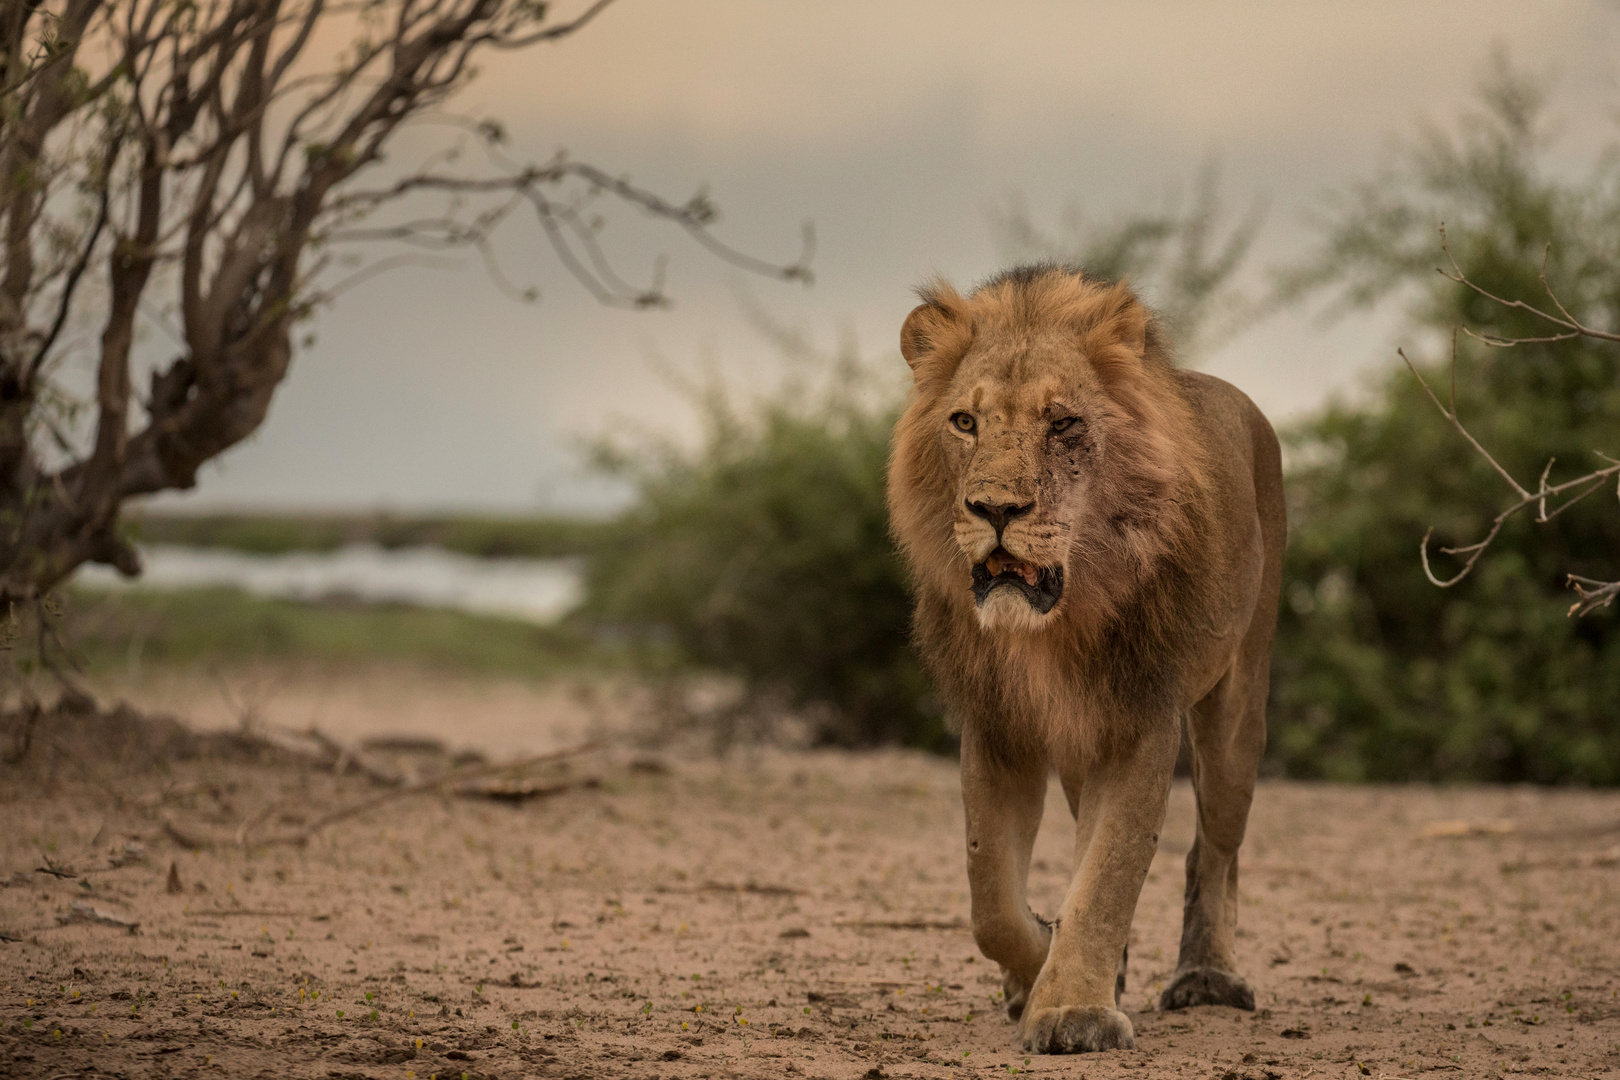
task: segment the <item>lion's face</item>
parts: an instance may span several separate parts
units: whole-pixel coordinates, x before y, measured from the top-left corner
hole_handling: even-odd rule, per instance
[[[1065,582],[1070,576],[1074,524],[1084,518],[1102,447],[1099,437],[1114,413],[1073,333],[1052,333],[1036,337],[990,335],[971,346],[941,402],[939,435],[955,492],[954,538],[972,567],[973,591],[982,625],[1037,629],[1047,621],[1062,601]]]
[[[1115,606],[1157,556],[1173,466],[1167,451],[1172,422],[1159,403],[1172,397],[1148,389],[1161,375],[1148,373],[1150,315],[1125,286],[1094,284],[1067,272],[1039,268],[1027,276],[996,281],[964,299],[943,285],[929,290],[902,330],[902,351],[915,372],[918,391],[897,432],[890,496],[898,533],[914,568],[960,598],[970,591],[978,624],[989,630],[1042,631],[1080,604],[1092,619]]]

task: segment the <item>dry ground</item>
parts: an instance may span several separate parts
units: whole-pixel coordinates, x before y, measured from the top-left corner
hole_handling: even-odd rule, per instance
[[[1241,956],[1261,1006],[1253,1015],[1217,1007],[1160,1015],[1151,1004],[1173,964],[1193,796],[1181,782],[1137,913],[1125,1007],[1137,1025],[1136,1051],[1025,1060],[1000,1012],[997,972],[977,954],[969,932],[954,763],[909,753],[740,753],[731,757],[595,755],[549,774],[561,792],[514,805],[445,795],[407,797],[325,830],[309,846],[182,848],[163,826],[229,837],[251,819],[255,836],[286,829],[375,791],[364,779],[293,764],[204,758],[157,770],[36,753],[30,766],[0,770],[0,1075],[11,1077],[137,1076],[412,1077],[962,1077],[1012,1075],[1213,1077],[1611,1075],[1620,1067],[1620,909],[1616,906],[1620,794],[1569,790],[1389,788],[1263,783],[1244,854]],[[1066,809],[1054,788],[1031,882],[1037,911],[1056,906],[1070,866]],[[85,907],[140,923],[137,930],[84,920]],[[181,891],[166,888],[173,862]]]

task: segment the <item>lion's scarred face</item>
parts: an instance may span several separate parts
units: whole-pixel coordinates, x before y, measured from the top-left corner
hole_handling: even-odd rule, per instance
[[[1072,524],[1085,513],[1088,487],[1100,452],[1099,431],[1111,410],[1094,385],[1096,377],[1079,353],[1073,334],[1049,333],[1038,337],[991,335],[972,346],[959,365],[944,404],[940,433],[946,461],[958,492],[954,518],[954,537],[970,562],[979,619],[984,624],[1037,628],[1061,601],[1069,566]]]
[[[931,461],[936,496],[948,497],[952,539],[969,567],[977,622],[986,629],[1037,631],[1063,616],[1065,598],[1110,555],[1129,557],[1131,520],[1144,512],[1153,494],[1144,480],[1146,429],[1130,407],[1129,387],[1142,367],[1149,322],[1147,310],[1124,287],[1092,285],[1071,274],[1050,271],[1050,282],[1025,280],[981,290],[968,298],[934,294],[908,318],[901,346],[917,375],[919,394],[906,436],[922,443],[916,450]]]

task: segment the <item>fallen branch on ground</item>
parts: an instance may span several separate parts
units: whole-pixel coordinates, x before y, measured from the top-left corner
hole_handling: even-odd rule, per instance
[[[700,886],[700,891],[711,892],[734,892],[773,896],[792,896],[805,895],[805,890],[786,886],[752,883],[737,884],[711,881]]]
[[[64,925],[75,922],[85,922],[119,927],[132,934],[138,933],[140,922],[95,907],[87,902],[75,901],[70,906],[68,914],[57,918],[58,923]]]
[[[430,792],[505,772],[513,772],[579,755],[597,749],[602,745],[600,740],[592,740],[580,745],[504,763],[486,765],[455,771],[388,790],[324,815],[300,829],[255,840],[251,838],[249,829],[241,829],[233,840],[200,837],[182,831],[169,819],[164,822],[165,831],[181,846],[192,849],[233,843],[245,849],[285,844],[302,846],[326,827],[362,814],[394,800]]]
[[[962,920],[933,920],[915,919],[913,920],[835,920],[832,925],[843,928],[909,930],[943,930],[950,931],[971,929],[970,925]]]
[[[317,743],[329,756],[329,763],[333,772],[340,775],[352,768],[377,783],[389,786],[407,785],[419,779],[412,773],[401,773],[389,768],[362,749],[348,746],[339,742],[312,725],[307,729],[297,733]]]
[[[514,779],[500,780],[484,783],[462,785],[453,792],[458,796],[468,798],[482,798],[494,801],[518,804],[537,798],[550,797],[578,787],[591,788],[600,786],[600,781],[593,777],[579,781],[550,784]]]

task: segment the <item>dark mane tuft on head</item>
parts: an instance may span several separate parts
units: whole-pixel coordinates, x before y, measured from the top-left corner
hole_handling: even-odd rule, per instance
[[[1057,276],[1076,278],[1082,278],[1086,276],[1080,266],[1047,260],[1005,269],[980,282],[972,289],[970,296],[1008,285],[1017,291],[1023,291],[1048,278]]]

